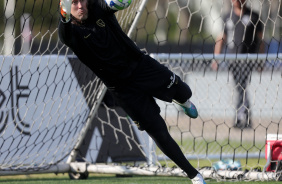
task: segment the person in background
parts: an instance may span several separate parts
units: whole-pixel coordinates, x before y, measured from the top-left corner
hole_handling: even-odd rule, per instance
[[[148,55],[142,52],[135,44],[122,30],[114,14],[115,12],[106,4],[105,0],[61,0],[61,20],[59,24],[59,37],[64,44],[71,48],[78,58],[96,74],[104,83],[120,105],[136,124],[140,130],[145,130],[155,142],[162,151],[184,171],[194,184],[206,184],[200,173],[191,165],[182,152],[180,148],[170,135],[167,129],[165,121],[160,115],[160,109],[154,98],[169,102],[174,102],[181,106],[184,110],[185,114],[192,118],[198,118],[198,113],[196,107],[190,100],[192,93],[190,87],[171,71]]]
[[[223,35],[219,35],[216,41],[214,52],[214,54],[218,54],[222,53],[226,54],[255,53],[264,53],[264,45],[262,39],[263,28],[262,24],[259,19],[259,15],[250,9],[246,5],[246,0],[231,0],[232,6],[232,11],[223,19],[224,23],[224,31]],[[254,63],[246,61],[238,60],[229,64],[229,69],[232,74],[238,94],[237,109],[235,126],[242,129],[247,127],[248,128],[252,127],[252,123],[250,109],[250,104],[248,95],[246,90],[250,75],[254,66],[259,70],[262,70],[262,63]],[[213,60],[211,66],[214,70],[218,70],[218,62]]]

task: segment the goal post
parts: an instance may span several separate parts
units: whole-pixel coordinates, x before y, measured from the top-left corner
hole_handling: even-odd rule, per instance
[[[157,61],[168,67],[190,86],[193,93],[191,101],[198,107],[199,118],[190,120],[176,104],[164,102],[156,99],[169,131],[193,166],[195,166],[204,177],[219,180],[279,180],[281,175],[282,156],[276,152],[281,149],[282,91],[281,86],[282,80],[281,76],[282,68],[281,19],[282,15],[281,1],[246,0],[246,5],[259,15],[259,21],[262,25],[263,34],[259,43],[265,46],[264,53],[230,54],[214,54],[214,49],[220,35],[227,24],[222,18],[234,8],[231,0],[133,0],[129,8],[115,14],[122,28],[135,43]],[[41,0],[4,0],[0,7],[0,175],[10,175],[40,173],[70,173],[70,177],[74,179],[88,178],[88,173],[101,173],[125,175],[176,176],[187,177],[167,156],[165,156],[144,131],[140,131],[123,110],[115,102],[106,88],[96,75],[80,62],[71,50],[60,42],[57,30],[59,15],[58,9],[59,1]],[[248,116],[244,126],[237,126],[237,121],[243,108]],[[245,72],[247,80],[236,82],[233,73],[235,64],[239,76]],[[243,22],[247,29],[248,24],[241,18],[236,24]],[[240,98],[247,103],[237,106]],[[216,69],[211,67],[214,62],[218,64]],[[225,46],[232,43],[226,42]]]

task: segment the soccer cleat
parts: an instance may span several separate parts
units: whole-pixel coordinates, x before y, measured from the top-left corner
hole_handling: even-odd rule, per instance
[[[192,183],[195,184],[206,184],[206,183],[201,175],[201,174],[198,173],[192,180],[191,178]]]
[[[194,104],[189,100],[188,100],[184,103],[182,104],[174,100],[175,103],[179,105],[183,108],[185,114],[194,119],[198,117],[198,112]]]

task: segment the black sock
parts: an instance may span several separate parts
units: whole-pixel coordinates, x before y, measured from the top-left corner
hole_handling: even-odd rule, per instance
[[[188,177],[191,179],[195,177],[198,173],[198,172],[189,162],[185,157],[183,153],[178,145],[173,139],[170,135],[165,124],[165,123],[161,117],[159,116],[160,119],[157,121],[163,121],[162,125],[159,124],[161,123],[155,123],[158,124],[158,127],[154,126],[151,126],[147,131],[146,129],[147,132],[164,154],[167,156],[179,166],[183,171],[187,173]]]

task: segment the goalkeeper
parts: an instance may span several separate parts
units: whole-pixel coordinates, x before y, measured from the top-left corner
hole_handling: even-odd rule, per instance
[[[59,26],[59,36],[62,42],[72,49],[79,59],[93,71],[104,83],[116,99],[119,104],[137,125],[140,130],[145,130],[152,138],[161,150],[182,169],[185,171],[194,184],[203,184],[205,183],[202,177],[198,172],[188,161],[177,144],[170,135],[167,129],[165,122],[160,115],[160,109],[154,99],[154,97],[167,102],[173,101],[181,106],[184,110],[185,114],[192,118],[197,118],[198,113],[194,104],[189,101],[192,93],[188,85],[181,81],[179,77],[151,57],[143,53],[127,35],[123,32],[116,19],[114,10],[110,9],[104,0],[61,0],[60,4],[61,10],[61,20]]]

